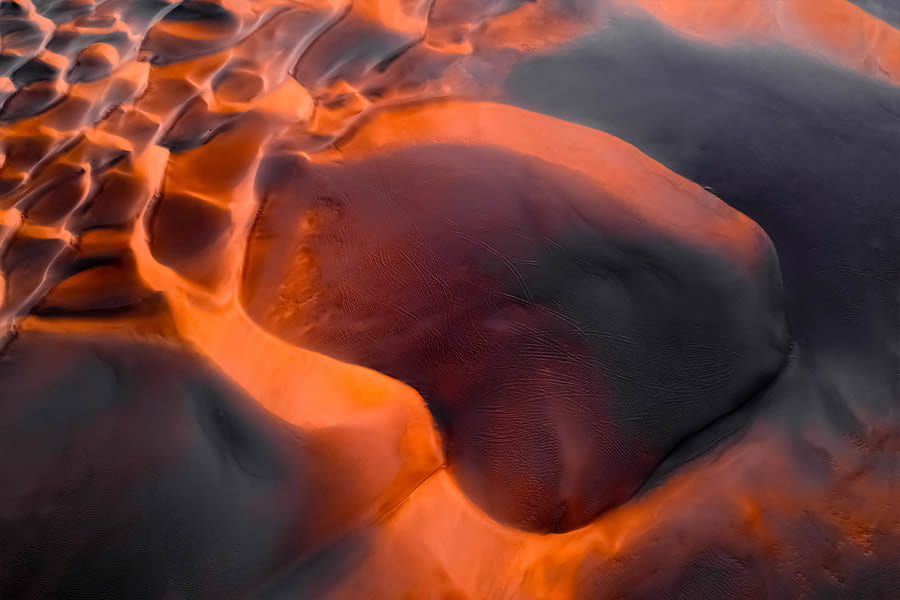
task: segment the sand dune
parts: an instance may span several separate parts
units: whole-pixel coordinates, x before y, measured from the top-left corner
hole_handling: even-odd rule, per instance
[[[493,0],[6,0],[0,4],[0,475],[0,598],[890,598],[898,580],[897,308],[900,122],[900,34],[890,3],[877,1]]]

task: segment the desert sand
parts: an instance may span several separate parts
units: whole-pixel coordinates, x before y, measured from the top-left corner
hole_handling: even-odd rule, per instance
[[[892,598],[900,585],[898,334],[900,330],[900,12],[885,0],[6,0],[0,3],[0,557],[0,598],[609,599],[711,600]]]

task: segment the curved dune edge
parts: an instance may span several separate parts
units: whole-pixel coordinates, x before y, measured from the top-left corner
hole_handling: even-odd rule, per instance
[[[504,104],[449,99],[380,111],[337,144],[338,150],[310,156],[315,161],[351,160],[413,144],[476,144],[496,147],[535,157],[586,176],[611,195],[628,202],[641,217],[675,234],[699,243],[739,253],[750,266],[759,258],[759,239],[750,218],[731,210],[700,186],[674,173],[619,138],[591,128]],[[685,198],[691,198],[705,209],[702,213],[685,211],[680,203]]]
[[[715,44],[733,44],[737,42],[780,42],[806,53],[823,56],[830,61],[872,77],[900,84],[900,31],[846,0],[786,0],[775,2],[764,0],[728,0],[699,4],[687,0],[617,0],[618,4],[626,8],[637,6],[677,31]]]
[[[141,277],[154,289],[164,290],[179,337],[196,348],[268,410],[288,423],[312,430],[346,430],[351,433],[346,451],[361,463],[355,468],[370,472],[384,472],[376,478],[390,482],[378,499],[378,511],[382,512],[400,501],[411,489],[442,465],[439,440],[430,415],[418,394],[408,386],[365,368],[346,364],[288,344],[267,333],[249,319],[234,297],[222,296],[211,303],[184,286],[180,275],[154,261],[140,227],[135,229],[133,244]],[[243,245],[236,243],[229,264],[239,271]]]
[[[869,480],[843,481],[833,486],[810,482],[786,456],[790,443],[773,436],[773,432],[761,433],[716,460],[683,475],[662,489],[631,504],[580,530],[554,536],[538,536],[501,528],[471,507],[445,473],[430,479],[380,525],[374,552],[331,593],[328,598],[396,597],[405,593],[423,597],[481,598],[503,593],[529,598],[612,598],[644,593],[653,598],[678,588],[685,564],[706,548],[720,548],[742,558],[748,571],[742,571],[738,592],[748,594],[747,587],[780,585],[753,566],[756,561],[771,561],[773,565],[812,564],[828,559],[827,552],[792,543],[807,525],[794,525],[806,519],[842,538],[846,554],[861,556],[871,551],[873,530],[865,522],[889,519],[888,489]],[[374,576],[395,564],[416,564],[416,568],[386,582]],[[786,597],[804,593],[803,581],[782,590]],[[768,486],[786,478],[795,482],[789,492]],[[840,473],[850,473],[857,458],[840,462]],[[846,494],[848,501],[834,505],[837,494]]]

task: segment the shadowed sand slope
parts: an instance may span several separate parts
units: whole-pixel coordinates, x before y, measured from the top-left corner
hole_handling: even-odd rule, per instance
[[[16,599],[121,598],[717,600],[891,598],[900,582],[898,381],[900,45],[896,8],[884,1],[753,0],[5,0],[0,9],[0,598]]]
[[[795,335],[809,351],[857,358],[880,377],[892,378],[896,367],[892,342],[884,333],[897,328],[896,275],[900,267],[897,255],[899,209],[892,200],[900,184],[894,158],[900,150],[900,90],[779,48],[746,47],[715,50],[695,42],[679,38],[648,21],[625,21],[556,52],[521,64],[507,82],[511,99],[525,106],[609,131],[632,143],[677,172],[701,184],[760,223],[774,241],[784,273],[789,314]]]

